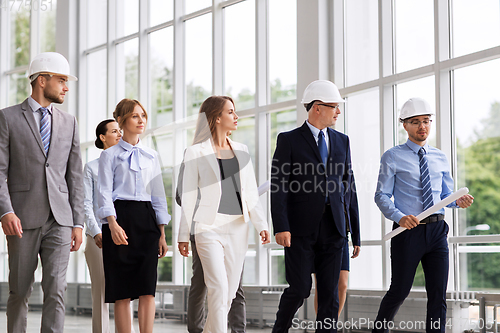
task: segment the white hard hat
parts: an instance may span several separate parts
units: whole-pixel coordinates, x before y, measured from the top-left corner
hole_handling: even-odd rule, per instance
[[[333,82],[326,80],[316,80],[309,84],[305,89],[301,103],[304,104],[308,104],[316,100],[326,103],[342,103],[346,102],[343,100],[337,87]]]
[[[400,120],[402,121],[406,119],[421,115],[434,115],[428,102],[421,98],[415,97],[410,99],[406,102],[405,102],[401,109],[400,114]]]
[[[45,52],[37,55],[33,60],[30,65],[28,76],[32,82],[37,78],[39,74],[54,74],[67,76],[69,81],[77,81],[78,79],[74,76],[70,74],[70,67],[68,62],[66,58],[62,55],[58,53],[54,52]]]

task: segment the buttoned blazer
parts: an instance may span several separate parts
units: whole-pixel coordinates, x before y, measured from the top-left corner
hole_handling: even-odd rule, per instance
[[[82,165],[77,122],[75,117],[52,106],[52,123],[50,147],[47,156],[44,150],[39,129],[27,99],[23,103],[0,110],[0,216],[12,210],[20,219],[23,229],[30,229],[42,226],[47,220],[51,211],[58,224],[65,226],[83,225],[83,180]]]
[[[294,236],[308,236],[317,231],[325,208],[325,198],[330,205],[333,217],[333,222],[341,236],[346,237],[346,215],[344,211],[344,203],[348,201],[346,208],[350,220],[351,230],[359,230],[359,224],[357,200],[351,164],[349,137],[330,128],[328,129],[330,151],[325,169],[315,138],[305,122],[302,126],[287,132],[283,132],[278,135],[276,149],[273,157],[271,171],[271,212],[274,229],[274,233],[289,231]]]
[[[181,222],[178,242],[188,242],[192,223],[193,221],[211,226],[214,223],[220,202],[222,189],[220,171],[211,139],[187,148],[185,152],[184,163],[184,173],[182,183],[182,192],[181,199],[182,205]],[[239,163],[239,173],[241,188],[241,197],[243,214],[245,222],[251,221],[259,234],[263,230],[268,230],[265,214],[259,200],[258,190],[253,167],[248,150],[246,145],[229,140],[231,146]],[[200,194],[199,203],[195,210],[198,195],[198,188]]]

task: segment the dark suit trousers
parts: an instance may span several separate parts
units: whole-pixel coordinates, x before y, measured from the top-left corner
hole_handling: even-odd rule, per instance
[[[285,289],[281,297],[275,323],[272,332],[287,332],[293,323],[294,315],[303,303],[305,299],[309,297],[312,284],[311,273],[315,270],[317,279],[318,301],[317,326],[317,332],[337,332],[333,325],[333,321],[337,322],[339,305],[338,296],[338,285],[343,247],[345,240],[336,229],[330,206],[326,206],[318,229],[312,235],[303,237],[291,235],[291,247],[285,249],[285,259],[286,277],[289,287]]]
[[[383,323],[393,320],[399,308],[411,290],[416,270],[421,260],[425,278],[425,285],[428,299],[427,308],[426,332],[445,332],[446,316],[446,293],[449,265],[449,254],[447,236],[449,228],[444,220],[424,225],[420,225],[413,229],[405,231],[391,240],[391,261],[392,275],[390,288],[382,300],[374,326],[373,332],[388,332]],[[394,228],[400,226],[395,224]]]
[[[207,293],[207,288],[205,284],[203,268],[196,247],[196,243],[193,236],[191,236],[192,262],[193,275],[191,279],[191,285],[189,290],[187,314],[187,324],[189,333],[199,333],[203,332],[205,321],[205,301]],[[245,297],[240,278],[240,283],[235,297],[232,302],[230,310],[228,314],[228,321],[232,333],[244,333],[246,330],[246,308]]]

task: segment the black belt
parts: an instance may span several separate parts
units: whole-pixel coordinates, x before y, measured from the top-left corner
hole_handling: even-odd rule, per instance
[[[419,224],[427,224],[444,220],[444,215],[442,214],[433,214],[424,219],[419,222]]]

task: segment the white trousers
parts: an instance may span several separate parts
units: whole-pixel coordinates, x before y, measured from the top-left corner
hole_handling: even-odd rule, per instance
[[[232,300],[234,299],[240,280],[246,253],[248,246],[248,233],[249,227],[242,215],[231,215],[217,214],[216,219],[213,225],[208,225],[197,223],[195,227],[195,238],[197,250],[203,267],[205,283],[207,288],[208,313],[206,322],[204,332],[209,333],[227,333],[227,326],[228,314]]]
[[[109,320],[109,304],[104,302],[105,290],[105,282],[102,251],[96,244],[94,238],[87,234],[87,240],[85,250],[85,255],[91,280],[92,306],[92,333],[110,333]],[[132,324],[131,329],[131,333],[134,333],[133,320],[133,316],[131,316]],[[133,302],[130,302],[132,314],[133,312]]]

